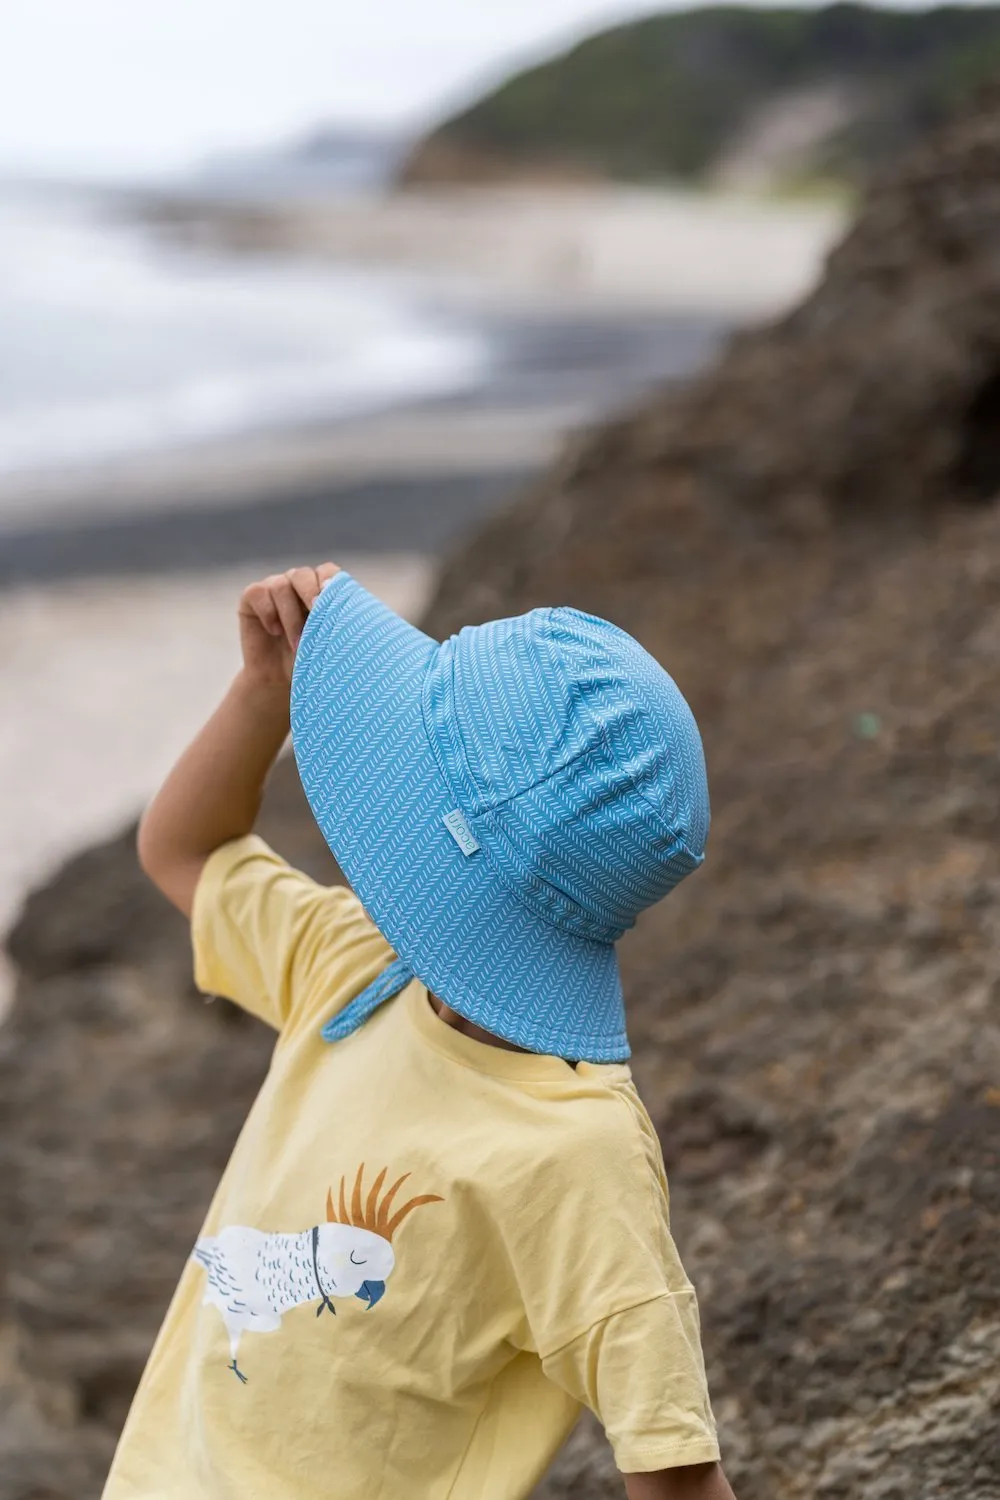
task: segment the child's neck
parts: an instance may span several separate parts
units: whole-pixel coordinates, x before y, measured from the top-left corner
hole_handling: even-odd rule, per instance
[[[429,992],[428,997],[432,1006],[442,1021],[456,1030],[484,1044],[513,1052],[524,1052],[528,1050],[519,1047],[503,1038],[491,1033],[468,1020]]]

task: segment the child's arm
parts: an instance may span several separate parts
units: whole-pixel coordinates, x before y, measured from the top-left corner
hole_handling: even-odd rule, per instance
[[[140,862],[145,872],[176,907],[190,916],[198,880],[207,858],[224,843],[250,833],[257,818],[265,780],[288,735],[290,686],[294,657],[305,619],[324,582],[338,571],[332,562],[313,568],[304,566],[248,586],[238,606],[243,666],[219,707],[177,763],[140,822],[138,844]]]
[[[719,1464],[702,1464],[678,1467],[649,1473],[637,1473],[624,1476],[628,1500],[736,1500]]]

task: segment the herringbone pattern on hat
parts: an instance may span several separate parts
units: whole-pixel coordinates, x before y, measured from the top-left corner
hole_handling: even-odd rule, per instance
[[[345,573],[338,573],[314,606],[298,652],[293,684],[292,739],[303,785],[321,829],[358,895],[401,959],[324,1030],[328,1039],[343,1038],[415,973],[448,1004],[478,1024],[528,1049],[601,1063],[629,1056],[614,942],[644,908],[664,895],[701,862],[710,818],[701,740],[687,704],[669,676],[631,637],[609,623],[570,609],[537,610],[521,617],[468,628],[440,646],[394,614]],[[480,849],[465,854],[443,820],[461,812]]]

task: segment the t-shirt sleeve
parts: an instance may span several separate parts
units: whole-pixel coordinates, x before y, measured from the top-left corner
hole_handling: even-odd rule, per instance
[[[719,1451],[701,1349],[698,1310],[695,1292],[691,1287],[662,1295],[601,1320],[571,1342],[542,1358],[547,1376],[599,1417],[612,1447],[617,1467],[626,1474],[718,1461]]]
[[[325,887],[288,865],[261,839],[253,835],[223,845],[207,859],[196,890],[192,914],[192,938],[196,987],[204,993],[225,996],[280,1031],[295,1017],[322,1012],[324,1019],[341,1008],[393,960],[394,953],[348,887]]]
[[[719,1455],[701,1347],[697,1300],[671,1235],[667,1184],[657,1135],[630,1082],[610,1088],[602,1100],[589,1099],[577,1107],[578,1119],[532,1177],[528,1214],[518,1208],[510,1242],[531,1341],[549,1378],[596,1414],[604,1427],[622,1472],[643,1472],[717,1460]]]

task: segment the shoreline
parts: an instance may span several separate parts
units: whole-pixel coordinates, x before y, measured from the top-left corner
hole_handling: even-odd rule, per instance
[[[8,538],[47,527],[77,526],[82,515],[93,521],[160,511],[192,516],[204,506],[239,510],[280,494],[299,495],[304,489],[333,488],[505,471],[526,472],[552,461],[569,434],[667,381],[685,379],[707,366],[734,327],[723,317],[495,314],[468,314],[493,354],[480,379],[454,392],[386,403],[365,413],[260,428],[153,451],[143,451],[95,461],[0,474],[0,574]]]

